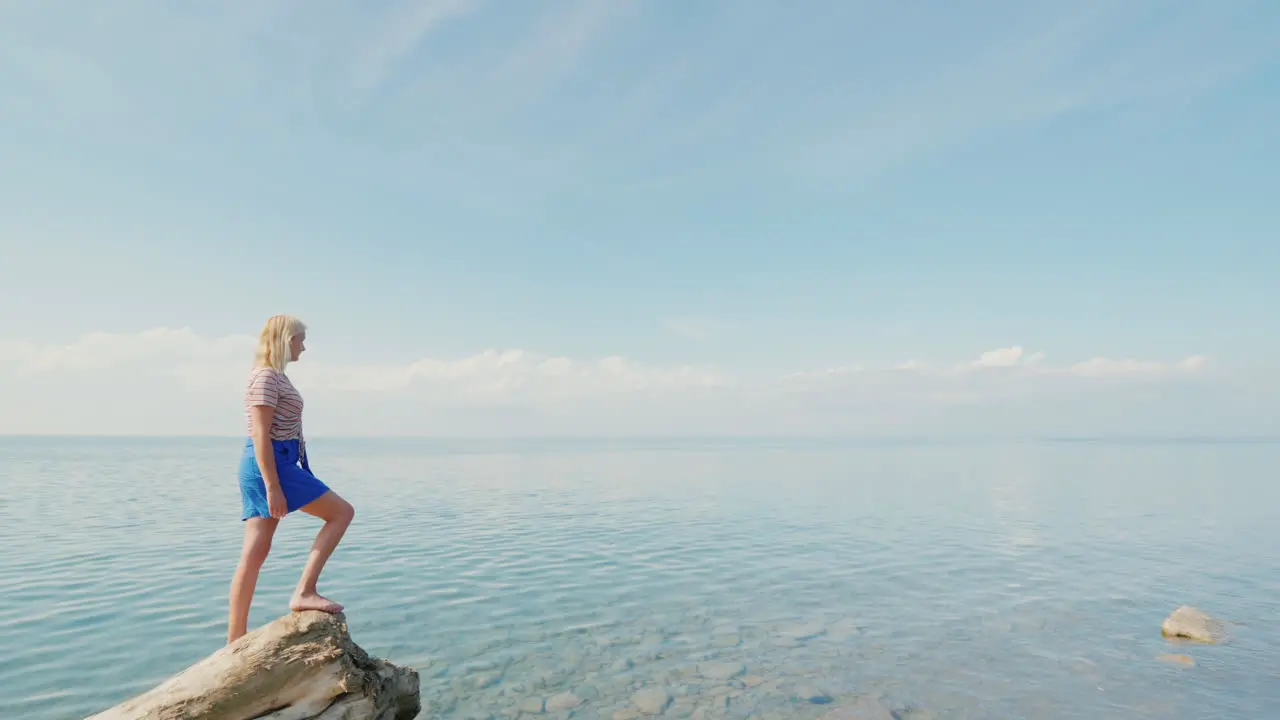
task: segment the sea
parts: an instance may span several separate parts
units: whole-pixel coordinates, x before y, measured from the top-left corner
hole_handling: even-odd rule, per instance
[[[312,469],[357,508],[355,521],[323,574],[320,591],[343,603],[353,639],[372,654],[419,670],[424,718],[636,718],[635,693],[656,687],[668,696],[662,718],[815,718],[858,703],[900,720],[1054,718],[1280,718],[1280,443],[1267,441],[1087,439],[1002,441],[799,439],[310,439]],[[225,642],[226,596],[243,537],[236,471],[243,438],[7,438],[0,447],[0,719],[80,719],[141,693],[218,649]],[[283,615],[319,521],[297,514],[282,522],[252,606],[251,628]],[[1162,638],[1161,621],[1180,605],[1196,606],[1227,623],[1226,641],[1196,645]],[[545,699],[573,693],[572,710]]]

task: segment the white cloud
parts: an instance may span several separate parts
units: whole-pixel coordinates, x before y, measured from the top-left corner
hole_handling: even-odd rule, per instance
[[[228,336],[212,339],[201,337],[190,329],[155,328],[132,335],[94,332],[66,345],[41,345],[20,341],[0,342],[0,369],[21,373],[53,372],[79,370],[100,370],[123,366],[144,366],[166,368],[214,363],[229,359],[244,351],[251,351],[255,342],[250,336]]]
[[[1018,364],[1023,352],[1020,346],[996,349],[982,353],[978,359],[971,363],[972,367],[980,368],[997,367],[1010,367]]]
[[[1119,406],[1116,423],[1138,408],[1151,414],[1143,423],[1167,424],[1170,412],[1196,415],[1162,396],[1196,386],[1187,379],[1212,376],[1202,355],[1171,362],[1099,358],[1055,366],[1013,345],[988,351],[967,364],[932,366],[914,361],[882,369],[852,363],[768,378],[704,367],[647,364],[616,356],[588,360],[516,350],[489,350],[456,359],[424,358],[404,364],[333,364],[314,351],[289,370],[306,397],[309,431],[324,434],[612,434],[895,433],[1013,431],[1069,426],[1079,418],[1111,417],[1098,409],[1119,402],[1129,387],[1138,393],[1147,383],[1116,382],[1130,377],[1170,382],[1156,399],[1140,394]],[[158,328],[135,334],[93,333],[63,345],[0,340],[0,433],[236,434],[242,431],[240,396],[255,340],[248,336],[207,337],[187,328]]]
[[[1175,363],[1168,363],[1130,359],[1116,359],[1097,357],[1074,364],[1064,370],[1065,373],[1082,377],[1151,376],[1163,375],[1170,373],[1196,373],[1206,368],[1207,360],[1202,356],[1192,356]]]
[[[452,396],[478,398],[491,397],[537,399],[561,399],[594,395],[657,392],[680,388],[717,387],[729,384],[728,378],[714,371],[685,366],[669,367],[644,366],[616,356],[588,362],[515,350],[500,351],[491,349],[478,354],[456,360],[422,359],[403,366],[304,366],[300,363],[292,373],[324,390],[380,393],[427,389]]]
[[[1063,367],[1045,365],[1046,355],[1042,352],[1027,354],[1020,345],[985,351],[976,359],[959,368],[957,372],[962,372],[995,368],[1021,370],[1030,375],[1069,375],[1087,378],[1097,378],[1123,376],[1154,376],[1172,373],[1194,373],[1206,369],[1207,359],[1203,356],[1192,356],[1173,363],[1158,361],[1096,357]]]

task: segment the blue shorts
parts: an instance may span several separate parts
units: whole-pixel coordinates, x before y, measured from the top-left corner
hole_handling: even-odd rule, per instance
[[[271,440],[277,475],[286,500],[288,512],[291,513],[319,498],[329,490],[327,486],[299,463],[299,441],[295,440]],[[271,517],[268,504],[265,483],[257,461],[252,438],[247,438],[239,465],[239,481],[243,506],[242,521],[254,517]]]

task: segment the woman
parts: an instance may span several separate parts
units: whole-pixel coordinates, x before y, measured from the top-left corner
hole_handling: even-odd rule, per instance
[[[297,509],[324,520],[289,606],[293,611],[314,610],[338,614],[344,607],[321,596],[316,587],[321,570],[353,519],[354,508],[311,473],[302,432],[302,398],[284,372],[289,362],[297,361],[305,348],[306,327],[299,319],[281,314],[268,319],[261,332],[253,369],[244,398],[249,430],[239,470],[245,532],[242,554],[231,585],[228,644],[246,634],[248,614],[260,569],[268,555],[274,533],[281,518]]]

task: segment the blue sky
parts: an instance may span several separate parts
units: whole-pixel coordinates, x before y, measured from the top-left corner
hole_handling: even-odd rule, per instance
[[[1280,7],[1268,2],[970,2],[914,6],[895,3],[419,0],[415,2],[9,3],[0,8],[0,252],[0,386],[21,398],[60,396],[47,409],[0,413],[0,431],[236,431],[240,356],[234,350],[273,312],[298,313],[311,324],[308,393],[327,431],[388,432],[386,416],[415,432],[643,431],[678,427],[672,416],[701,417],[687,432],[955,430],[980,426],[1002,431],[1266,433],[1278,424],[1262,397],[1276,391],[1280,211],[1271,199],[1280,180]],[[847,377],[911,363],[952,371],[995,349],[1022,348],[998,386],[1096,374],[1078,365],[1102,357],[1109,379],[1024,401],[1013,420],[986,378],[955,410],[956,379],[915,378],[909,403],[896,380]],[[110,407],[141,369],[171,367],[177,408],[68,420],[72,386]],[[639,380],[601,387],[602,362],[617,356]],[[564,358],[577,374],[548,391],[546,358]],[[842,380],[802,394],[785,384],[797,375]],[[94,332],[132,350],[105,354]],[[694,410],[689,389],[718,388]],[[1017,369],[1033,354],[1045,373]]]

